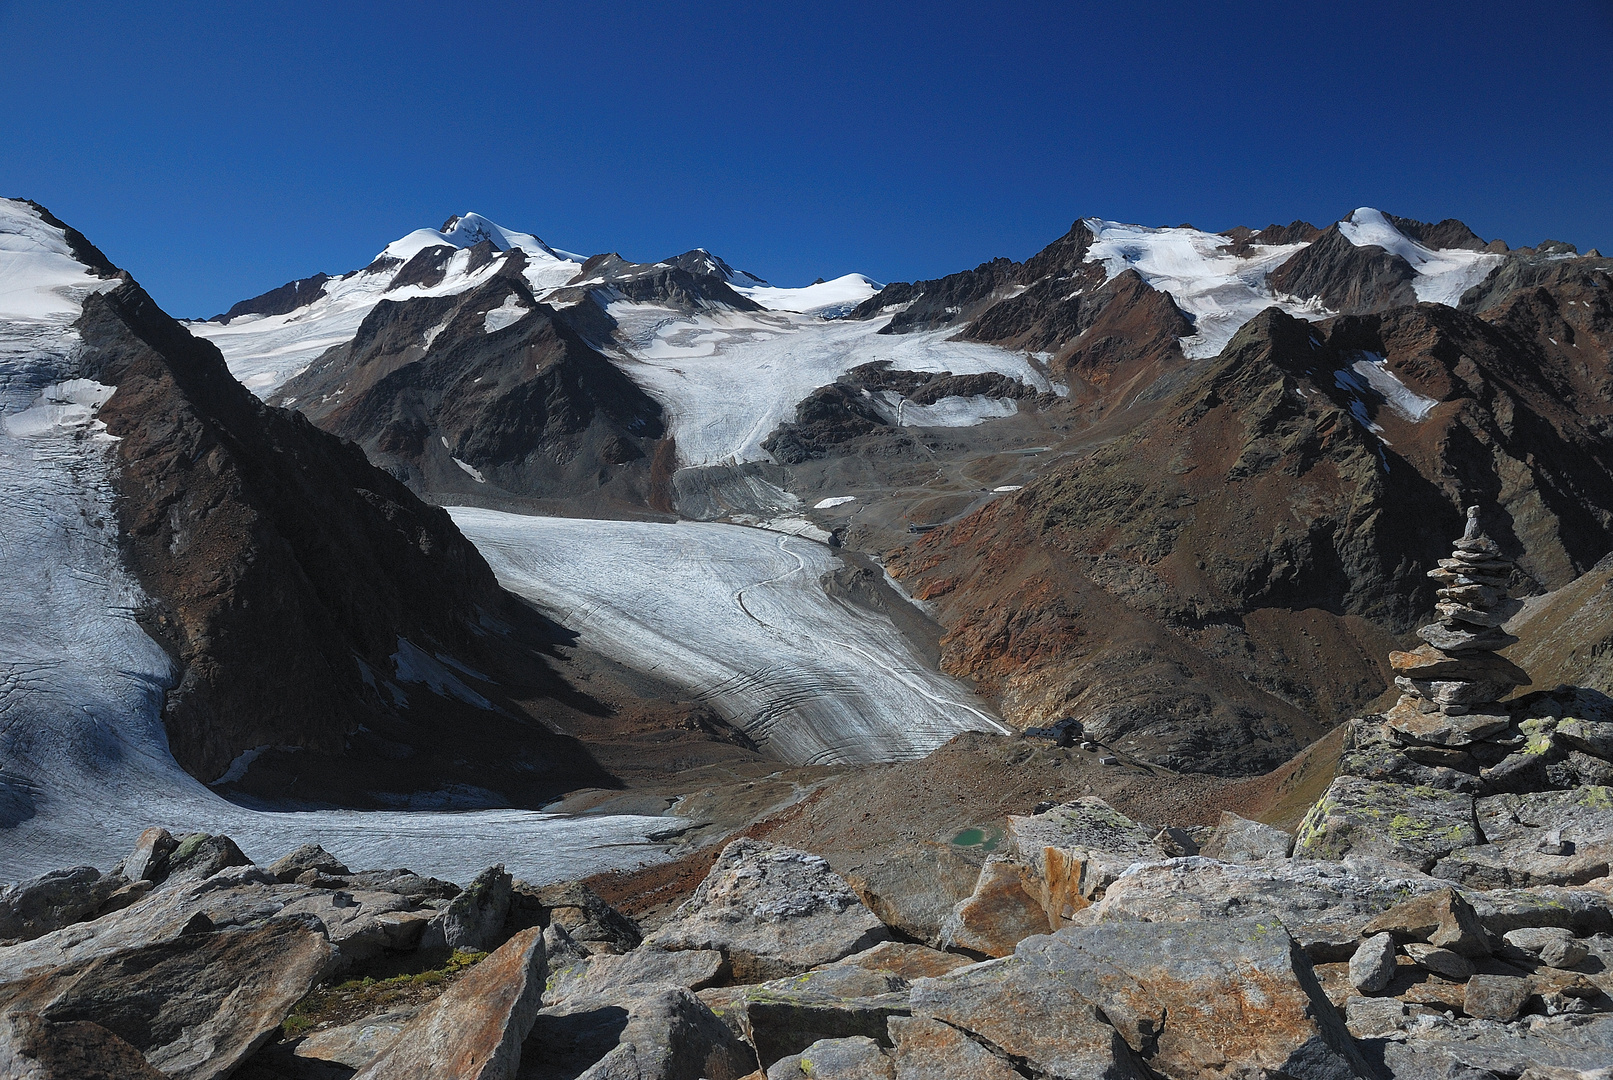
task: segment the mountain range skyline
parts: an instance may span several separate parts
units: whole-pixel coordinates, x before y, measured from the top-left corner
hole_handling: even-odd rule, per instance
[[[782,286],[859,272],[881,281],[927,279],[1000,256],[1024,260],[1079,215],[1217,230],[1296,220],[1333,220],[1364,204],[1427,221],[1451,215],[1516,247],[1552,238],[1613,250],[1613,209],[1596,193],[1613,167],[1604,132],[1612,92],[1598,73],[1613,27],[1606,4],[1578,2],[1526,14],[1494,4],[1292,10],[1271,4],[1136,11],[1030,3],[992,16],[961,5],[869,12],[841,4],[775,13],[707,7],[629,13],[494,4],[466,14],[355,5],[222,13],[183,3],[89,18],[39,5],[0,4],[0,92],[15,104],[0,165],[0,193],[39,199],[123,256],[168,311],[199,316],[310,270],[358,266],[376,241],[471,209],[572,250],[647,260],[702,246]],[[81,78],[63,78],[59,43],[67,39]]]

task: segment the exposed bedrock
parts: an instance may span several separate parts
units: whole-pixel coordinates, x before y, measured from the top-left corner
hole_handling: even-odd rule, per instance
[[[1144,424],[893,555],[889,566],[918,596],[935,603],[945,626],[944,665],[999,694],[1011,719],[1036,724],[1070,711],[1106,740],[1173,767],[1248,772],[1273,767],[1325,725],[1357,713],[1391,681],[1382,656],[1434,606],[1432,570],[1470,501],[1497,506],[1489,526],[1501,551],[1519,562],[1510,583],[1525,593],[1562,585],[1587,570],[1613,546],[1613,453],[1598,393],[1608,342],[1605,295],[1589,310],[1524,295],[1480,318],[1433,304],[1311,325],[1270,310],[1243,328],[1229,347]],[[1550,345],[1550,311],[1570,312],[1597,367],[1571,363]]]
[[[488,283],[462,294],[378,303],[352,341],[332,349],[279,390],[273,401],[296,408],[323,428],[360,443],[372,461],[438,501],[521,503],[575,497],[602,508],[612,503],[643,507],[652,501],[657,446],[665,431],[660,407],[548,307],[535,301],[516,264],[502,268]]]
[[[473,691],[436,656],[482,671],[511,664],[551,697],[570,692],[533,651],[549,632],[513,608],[484,561],[442,510],[425,505],[397,480],[368,463],[359,449],[317,429],[300,415],[264,406],[230,376],[215,347],[189,336],[131,282],[89,298],[79,323],[85,375],[118,388],[99,414],[117,441],[118,509],[124,555],[151,601],[141,624],[175,656],[180,674],[163,711],[169,746],[179,763],[203,782],[216,781],[246,751],[286,748],[304,753],[288,776],[264,770],[262,796],[276,797],[276,783],[302,776],[299,797],[348,802],[466,782],[522,802],[552,794],[558,773],[598,772],[574,744],[520,720],[493,700],[501,690]],[[448,722],[461,724],[463,766],[411,752]],[[355,785],[353,770],[366,760],[395,763]],[[487,634],[488,619],[525,620],[525,628]],[[536,770],[510,768],[510,746]]]

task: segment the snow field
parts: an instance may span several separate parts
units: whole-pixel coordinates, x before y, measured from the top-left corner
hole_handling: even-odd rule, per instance
[[[417,297],[454,295],[474,289],[494,277],[502,263],[499,258],[470,272],[468,247],[487,237],[503,250],[519,246],[527,255],[524,277],[538,299],[569,281],[580,270],[582,259],[557,252],[531,235],[504,230],[476,214],[467,214],[450,233],[420,229],[390,245],[380,254],[405,259],[432,245],[449,244],[462,248],[449,259],[442,282],[430,287],[413,285],[387,291],[398,267],[372,272],[360,271],[325,282],[323,294],[310,304],[283,315],[247,315],[224,323],[196,322],[186,324],[193,335],[212,341],[222,352],[233,375],[257,395],[264,398],[305,369],[327,349],[353,339],[366,315],[382,300],[401,301]],[[489,313],[484,328],[489,334],[513,323],[525,314],[507,300],[505,307]]]
[[[842,316],[878,292],[883,287],[864,275],[853,273],[832,280],[794,289],[762,285],[750,287],[734,284],[736,291],[768,309],[832,318]]]
[[[505,587],[543,607],[596,651],[689,688],[775,755],[796,764],[881,762],[919,758],[964,730],[1007,731],[963,685],[929,668],[890,621],[830,597],[819,582],[837,563],[826,547],[802,538],[726,524],[685,522],[675,524],[533,517],[465,507],[449,507],[456,523],[482,552]]]
[[[1392,225],[1381,211],[1363,206],[1339,223],[1340,231],[1356,247],[1378,246],[1404,259],[1418,272],[1412,288],[1420,301],[1456,306],[1464,292],[1482,281],[1504,258],[1498,254],[1458,249],[1430,249],[1407,237]]]
[[[957,329],[889,336],[877,334],[889,319],[850,322],[822,320],[785,312],[684,314],[666,308],[617,302],[608,307],[628,352],[618,359],[623,370],[666,407],[682,467],[692,467],[772,460],[761,444],[780,423],[793,419],[798,402],[860,364],[887,359],[895,369],[966,374],[997,372],[1016,378],[1044,392],[1054,388],[1026,355],[983,344],[947,340]],[[928,406],[904,405],[903,415],[933,417],[912,422],[963,425],[1018,411],[1015,403],[964,404],[960,397]]]
[[[1133,268],[1156,290],[1168,292],[1181,310],[1194,317],[1197,334],[1182,339],[1183,352],[1190,358],[1217,356],[1241,326],[1267,307],[1275,305],[1297,317],[1316,320],[1333,314],[1314,301],[1276,295],[1266,283],[1266,276],[1307,244],[1250,247],[1251,254],[1236,256],[1222,250],[1231,244],[1227,236],[1186,228],[1151,228],[1091,218],[1084,221],[1096,237],[1085,260],[1103,263],[1109,280]]]

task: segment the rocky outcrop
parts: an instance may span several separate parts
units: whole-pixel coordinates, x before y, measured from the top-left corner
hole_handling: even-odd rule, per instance
[[[1035,401],[1039,405],[1052,405],[1057,395],[1041,394],[1023,382],[995,373],[955,375],[948,371],[933,373],[889,369],[889,361],[878,361],[855,368],[829,385],[816,390],[797,405],[793,421],[782,424],[761,444],[780,464],[789,465],[833,455],[887,456],[913,450],[916,445],[909,428],[926,426],[922,410],[906,411],[909,405],[930,406],[949,398]]]
[[[888,936],[888,931],[820,857],[755,840],[741,839],[727,844],[712,870],[693,895],[665,925],[644,940],[647,947],[671,950],[719,950],[728,960],[735,979],[746,982],[793,975],[869,947]]]
[[[1010,817],[984,885],[1010,873],[1036,923],[993,960],[890,941],[864,947],[885,931],[815,856],[747,839],[728,845],[692,900],[640,945],[618,932],[621,916],[576,884],[544,890],[512,883],[492,956],[462,952],[420,977],[357,978],[367,962],[415,971],[444,954],[397,938],[354,967],[339,966],[360,925],[486,908],[401,871],[337,871],[316,850],[300,849],[278,863],[285,872],[310,862],[289,884],[255,867],[226,867],[202,881],[165,879],[131,908],[0,949],[0,1048],[41,1075],[39,1062],[127,1061],[127,1076],[153,1064],[180,1075],[380,1076],[665,1077],[821,1076],[1043,1078],[1092,1076],[1213,1080],[1245,1075],[1412,1080],[1461,1060],[1517,1077],[1524,1061],[1587,1071],[1613,1039],[1613,880],[1574,887],[1480,889],[1356,852],[1339,861],[1280,855],[1271,844],[1245,864],[1166,852],[1170,831],[1141,824],[1090,798]],[[155,1016],[156,1031],[224,1032],[219,1058],[178,1067],[174,1040],[153,1044],[145,1031],[108,1022],[130,1011]],[[544,974],[546,933],[565,924],[597,946]],[[1221,830],[1227,847],[1258,834],[1246,819],[1228,819]],[[280,1037],[247,1059],[272,1019],[290,1014]],[[323,972],[328,979],[292,1009],[293,1000]]]
[[[541,931],[534,928],[518,933],[458,982],[399,1032],[394,1042],[355,1075],[366,1080],[425,1080],[512,1080],[521,1062],[522,1044],[536,1021],[547,971]]]
[[[18,1080],[162,1080],[167,1075],[150,1064],[137,1048],[97,1023],[85,1020],[59,1022],[47,1021],[35,1013],[16,1012],[0,1016],[0,1074]]]
[[[87,298],[79,324],[84,375],[117,389],[98,414],[116,440],[119,534],[125,557],[152,603],[138,614],[149,633],[174,655],[179,673],[163,709],[169,747],[181,765],[205,783],[227,778],[248,793],[273,800],[293,781],[301,798],[374,805],[390,782],[406,793],[461,781],[486,791],[505,786],[511,801],[542,801],[542,772],[509,768],[508,746],[519,745],[551,767],[590,768],[576,745],[515,721],[515,706],[499,711],[499,688],[458,696],[405,685],[409,656],[442,654],[478,672],[505,666],[481,622],[506,613],[507,600],[483,560],[442,510],[427,506],[357,451],[292,414],[264,406],[230,376],[217,350],[168,318],[136,284],[127,282]],[[402,750],[429,741],[443,723],[465,724],[460,761]],[[497,728],[499,751],[482,755],[474,747]],[[290,752],[300,753],[291,771],[279,774],[275,764]],[[552,673],[537,673],[553,694],[563,689]],[[364,784],[353,784],[353,772],[368,770]],[[259,754],[250,770],[242,754]]]
[[[1358,247],[1345,237],[1336,224],[1324,230],[1318,238],[1271,273],[1267,278],[1269,286],[1279,292],[1302,298],[1317,298],[1328,310],[1344,314],[1365,314],[1418,303],[1412,284],[1417,272],[1404,258],[1378,247]]]
[[[535,499],[582,497],[647,505],[651,458],[665,430],[660,406],[580,336],[550,305],[537,303],[513,256],[483,285],[462,294],[381,302],[368,314],[351,341],[332,349],[278,391],[272,402],[297,409],[322,428],[357,442],[374,462],[426,496],[525,506]]]
[[[1520,296],[1480,318],[1431,304],[1310,325],[1269,310],[1246,325],[1219,357],[1116,440],[892,554],[890,571],[935,608],[946,628],[942,664],[999,695],[1005,715],[1025,725],[1074,714],[1102,741],[1174,768],[1251,771],[1273,767],[1331,723],[1361,715],[1389,680],[1382,658],[1399,636],[1423,622],[1438,599],[1426,573],[1437,568],[1464,507],[1482,499],[1495,543],[1519,568],[1508,585],[1519,593],[1555,587],[1590,569],[1613,545],[1613,451],[1600,418],[1599,365],[1571,361],[1552,341],[1574,328],[1579,354],[1606,355],[1597,327],[1608,290],[1586,288],[1587,301],[1555,306]]]
[[[98,1024],[141,1052],[149,1063],[170,1076],[196,1080],[226,1076],[269,1037],[295,1004],[324,972],[332,952],[320,925],[311,920],[279,917],[252,929],[200,930],[162,942],[115,952],[0,985],[0,1013],[34,1015],[51,1023],[87,1022]]]
[[[330,280],[330,275],[319,273],[310,277],[289,282],[277,288],[234,304],[227,312],[215,316],[209,321],[227,324],[234,318],[249,315],[284,315],[308,305],[324,294],[324,284]]]

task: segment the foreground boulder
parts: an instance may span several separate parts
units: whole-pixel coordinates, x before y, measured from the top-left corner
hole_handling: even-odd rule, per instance
[[[1369,921],[1407,896],[1436,891],[1449,884],[1403,867],[1360,858],[1344,863],[1295,860],[1245,865],[1222,863],[1199,856],[1137,866],[1113,883],[1100,903],[1080,914],[1091,924],[1119,920],[1142,920],[1156,923],[1223,919],[1257,915],[1279,921],[1314,960],[1349,961]]]
[[[33,939],[91,916],[128,881],[120,876],[102,873],[94,867],[85,866],[52,871],[31,880],[20,882],[0,890],[0,941]]]
[[[1474,824],[1473,797],[1459,792],[1340,775],[1308,813],[1294,842],[1296,857],[1337,860],[1347,854],[1365,854],[1412,865],[1425,872],[1450,853],[1482,842]]]
[[[669,922],[645,940],[647,947],[669,950],[718,950],[727,957],[735,982],[754,982],[796,974],[860,951],[889,937],[889,931],[819,856],[744,837],[729,843],[689,901],[680,907]]]
[[[88,1021],[51,1022],[31,1013],[13,1013],[0,1017],[0,1075],[12,1080],[164,1080],[165,1074],[150,1065],[138,1049],[99,1024]]]
[[[1314,977],[1310,961],[1281,925],[1271,920],[1249,918],[1203,923],[1120,922],[1072,928],[1022,942],[1013,956],[914,984],[912,1015],[942,1021],[1028,1065],[1032,1072],[1054,1076],[1145,1076],[1147,1070],[1179,1080],[1219,1080],[1227,1076],[1266,1073],[1316,1080],[1374,1075]]]
[[[394,1041],[355,1076],[356,1080],[510,1080],[521,1063],[522,1044],[532,1029],[540,1007],[546,971],[541,929],[533,928],[520,932],[474,968],[401,1030]]]
[[[613,1004],[596,1001],[575,1009],[543,1010],[525,1047],[522,1077],[544,1080],[735,1080],[757,1071],[756,1055],[707,1005],[685,988],[650,984],[623,993]]]
[[[322,927],[312,919],[281,918],[252,929],[190,932],[173,939],[72,964],[0,986],[0,1012],[33,1014],[53,1024],[83,1021],[98,1024],[139,1051],[151,1064],[170,1077],[201,1080],[227,1076],[268,1038],[325,971],[333,954]]]
[[[430,921],[423,933],[420,943],[421,948],[485,951],[498,945],[511,904],[513,879],[503,866],[494,866],[482,871],[464,890],[454,897],[446,909]]]
[[[1292,853],[1293,837],[1281,830],[1269,825],[1244,818],[1229,811],[1223,811],[1218,824],[1198,853],[1207,857],[1229,862],[1255,862],[1271,859],[1286,859]]]
[[[863,1080],[891,1080],[895,1073],[893,1060],[874,1039],[864,1036],[854,1036],[846,1038],[818,1040],[798,1054],[781,1059],[766,1071],[767,1080]]]

